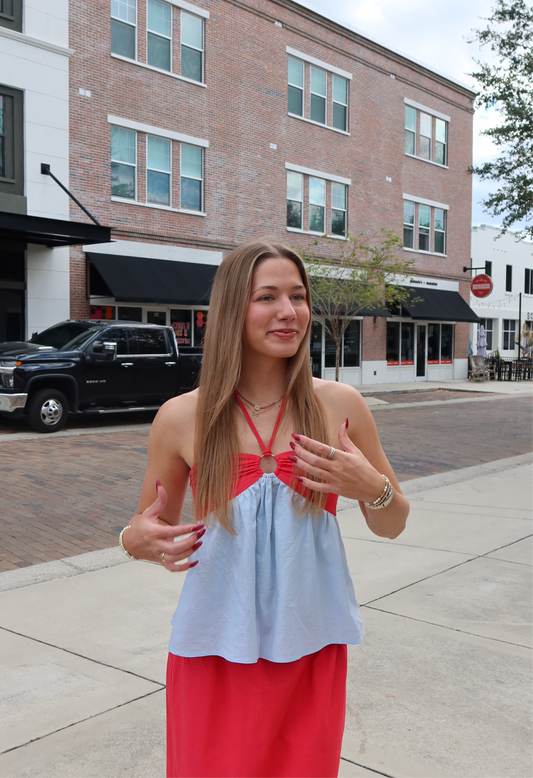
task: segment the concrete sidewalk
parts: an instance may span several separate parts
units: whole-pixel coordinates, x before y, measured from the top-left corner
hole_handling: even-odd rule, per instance
[[[393,776],[397,778],[527,778],[533,771],[531,756],[531,610],[532,534],[531,454],[407,482],[412,508],[407,530],[396,541],[382,540],[368,532],[358,508],[343,499],[339,519],[367,635],[362,646],[349,648],[348,705],[340,776]],[[150,563],[128,562],[115,548],[0,574],[0,651],[3,667],[0,695],[0,775],[5,778],[157,778],[165,775],[164,684],[169,623],[184,579]],[[191,717],[202,700],[191,700]]]

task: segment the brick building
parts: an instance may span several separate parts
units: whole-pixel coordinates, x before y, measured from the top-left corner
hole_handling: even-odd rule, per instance
[[[353,384],[467,377],[468,321],[478,321],[468,306],[469,290],[462,268],[470,262],[471,191],[472,92],[463,86],[289,0],[90,0],[70,0],[69,45],[75,52],[70,61],[70,188],[101,222],[110,226],[114,243],[70,248],[70,308],[72,317],[105,317],[173,324],[182,347],[200,343],[208,310],[209,283],[225,252],[249,238],[269,235],[294,246],[309,246],[324,232],[338,240],[319,240],[318,255],[336,257],[345,233],[377,236],[383,227],[404,235],[404,249],[417,257],[417,276],[397,282],[423,290],[424,302],[389,318],[368,316],[355,319],[346,332],[340,379]],[[334,356],[321,327],[315,323],[312,342],[315,374],[332,377]]]

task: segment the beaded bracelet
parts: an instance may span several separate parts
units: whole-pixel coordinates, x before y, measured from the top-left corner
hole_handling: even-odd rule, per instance
[[[394,494],[393,488],[391,483],[387,476],[383,474],[385,481],[385,486],[382,494],[374,501],[370,503],[364,502],[365,506],[369,509],[374,510],[385,508],[390,504],[393,498]]]
[[[126,549],[123,542],[123,535],[125,531],[131,528],[131,524],[122,529],[119,535],[119,545],[124,554],[130,559],[132,559],[138,561],[138,559],[131,555]]]

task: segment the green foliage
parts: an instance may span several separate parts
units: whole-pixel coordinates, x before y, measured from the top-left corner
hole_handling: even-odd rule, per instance
[[[415,260],[403,252],[402,240],[393,232],[382,230],[381,240],[375,244],[367,245],[362,234],[356,238],[348,236],[346,242],[342,243],[329,239],[323,239],[326,244],[335,244],[335,248],[340,250],[340,258],[333,261],[321,259],[315,249],[297,247],[305,263],[312,292],[313,317],[319,321],[336,344],[336,381],[339,375],[340,349],[343,335],[349,324],[351,318],[364,311],[367,315],[373,311],[381,308],[394,309],[408,301],[417,302],[423,298],[410,298],[409,291],[394,284],[398,276],[409,276],[415,271]],[[320,240],[314,240],[314,246],[320,246]]]
[[[480,69],[471,74],[480,84],[480,92],[476,101],[477,107],[496,108],[501,118],[499,125],[484,132],[502,152],[495,160],[469,169],[483,180],[493,180],[500,183],[499,189],[482,202],[485,210],[494,216],[503,216],[502,224],[503,232],[519,221],[532,222],[518,232],[518,237],[533,236],[533,8],[523,0],[497,0],[485,29],[475,30],[472,42],[476,41],[482,46],[488,45],[497,59],[497,64],[489,64],[474,60]]]

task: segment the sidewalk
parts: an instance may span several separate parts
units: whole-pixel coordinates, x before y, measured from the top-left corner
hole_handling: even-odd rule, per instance
[[[437,381],[403,382],[382,384],[367,384],[356,387],[363,396],[385,394],[393,392],[408,392],[416,391],[425,392],[439,389],[443,389],[460,392],[484,392],[515,396],[533,395],[533,381],[474,381],[458,380]]]
[[[358,508],[344,499],[340,505],[339,520],[367,634],[362,646],[349,648],[348,705],[340,776],[392,776],[396,778],[525,778],[531,775],[531,571],[532,565],[531,454],[413,480],[404,485],[413,505],[407,529],[396,541],[382,540],[368,532]],[[0,776],[8,778],[158,778],[164,777],[164,681],[169,623],[184,579],[149,563],[129,562],[114,548],[0,574],[0,649],[4,667],[0,700]],[[191,699],[191,716],[202,701]]]

